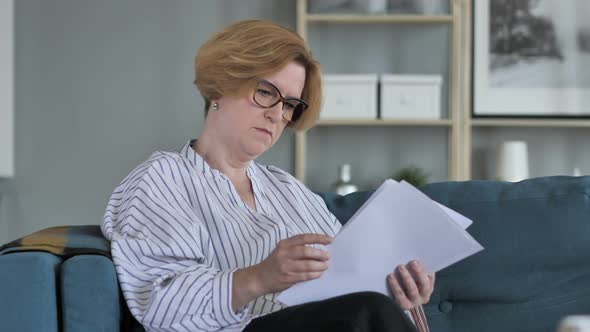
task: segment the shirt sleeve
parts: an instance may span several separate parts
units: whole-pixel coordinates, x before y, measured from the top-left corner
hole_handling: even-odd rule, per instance
[[[274,166],[268,166],[268,170],[275,174],[280,181],[290,186],[293,194],[302,204],[302,205],[312,215],[314,220],[326,235],[333,236],[337,234],[341,228],[341,224],[336,217],[328,208],[324,200],[318,195],[312,191],[296,178],[281,169]]]
[[[108,204],[102,225],[103,233],[111,242],[112,255],[122,291],[131,313],[147,330],[168,331],[213,331],[245,323],[246,309],[236,313],[232,309],[232,282],[233,270],[222,271],[213,266],[214,259],[208,232],[193,210],[189,200],[168,176],[156,166],[150,165],[135,175],[125,179],[113,194]]]

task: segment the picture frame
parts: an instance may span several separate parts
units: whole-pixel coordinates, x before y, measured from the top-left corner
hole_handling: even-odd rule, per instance
[[[473,104],[472,113],[473,117],[543,117],[560,118],[590,117],[590,25],[581,17],[590,11],[590,1],[582,0],[561,1],[557,0],[538,0],[524,1],[502,0],[473,0],[473,65],[472,80]]]

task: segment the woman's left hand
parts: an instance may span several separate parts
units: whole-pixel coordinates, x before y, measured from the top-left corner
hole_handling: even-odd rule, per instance
[[[387,283],[396,301],[401,308],[405,310],[410,310],[429,301],[434,288],[435,274],[427,274],[422,264],[418,260],[413,260],[407,264],[398,266],[395,270],[387,276]]]

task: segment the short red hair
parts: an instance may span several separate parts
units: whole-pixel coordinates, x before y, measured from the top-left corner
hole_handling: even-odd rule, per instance
[[[195,83],[205,101],[205,113],[209,109],[211,100],[226,95],[236,96],[249,94],[259,80],[278,71],[293,61],[303,66],[306,73],[305,83],[301,98],[307,102],[309,107],[295,123],[290,123],[289,126],[296,130],[306,129],[312,126],[318,118],[321,107],[322,95],[321,71],[319,63],[313,58],[303,39],[295,32],[272,22],[256,20],[245,20],[230,25],[221,31],[215,34],[201,46],[195,59]]]

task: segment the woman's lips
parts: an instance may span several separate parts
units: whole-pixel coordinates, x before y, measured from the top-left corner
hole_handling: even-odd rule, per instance
[[[259,131],[267,134],[271,137],[272,137],[272,133],[271,131],[264,128],[260,128],[256,127],[255,129]]]

